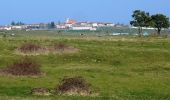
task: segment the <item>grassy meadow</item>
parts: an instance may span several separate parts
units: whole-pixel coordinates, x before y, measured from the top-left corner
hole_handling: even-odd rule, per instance
[[[79,49],[79,52],[74,53],[70,54],[50,54],[46,55],[28,56],[42,65],[41,69],[45,74],[44,76],[36,77],[16,76],[0,75],[0,100],[169,100],[170,98],[170,37],[143,37],[143,38],[128,36],[127,37],[121,36],[122,37],[117,36],[113,37],[109,36],[104,36],[100,37],[95,35],[85,35],[83,36],[72,34],[71,35],[67,34],[64,35],[56,32],[44,31],[9,31],[5,37],[1,34],[0,43],[0,68],[5,68],[6,66],[23,57],[23,55],[16,54],[16,49],[25,43],[29,42],[39,44],[47,47],[51,46],[55,43],[61,42]],[[61,79],[66,76],[81,76],[85,78],[92,86],[93,90],[99,95],[95,96],[65,96],[61,95],[43,96],[34,96],[30,94],[31,88],[41,87],[45,87],[51,89],[55,88],[59,83]],[[10,36],[13,32],[16,36]]]

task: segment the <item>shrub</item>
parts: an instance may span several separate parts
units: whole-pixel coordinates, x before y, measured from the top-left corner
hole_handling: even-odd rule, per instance
[[[40,69],[40,65],[38,64],[36,63],[38,62],[33,61],[33,60],[26,57],[24,57],[24,58],[6,67],[8,68],[4,69],[5,72],[9,74],[20,76],[21,75],[40,75],[41,73]]]
[[[46,96],[51,95],[50,90],[46,88],[34,88],[31,90],[31,94],[34,95],[48,95]]]
[[[68,48],[70,46],[65,45],[67,44],[61,43],[57,43],[59,44],[55,44],[54,47],[55,50],[64,50]]]
[[[91,84],[89,84],[85,81],[86,80],[81,77],[72,77],[70,78],[65,78],[61,81],[60,85],[56,88],[56,91],[61,94],[76,95],[87,95],[91,94],[90,85]]]
[[[20,51],[24,53],[33,52],[43,49],[42,47],[36,44],[30,43],[29,43],[22,45],[19,49]]]

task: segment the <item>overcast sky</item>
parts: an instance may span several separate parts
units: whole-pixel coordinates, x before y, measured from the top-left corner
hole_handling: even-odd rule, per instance
[[[90,21],[111,22],[116,23],[118,22],[128,24],[131,19],[132,12],[137,9],[144,10],[149,12],[152,14],[158,13],[162,13],[170,17],[170,1],[168,0],[0,0],[0,24],[2,25],[11,23],[11,21],[22,21],[26,23],[31,23],[48,22],[53,21],[57,22],[59,21],[63,21],[67,18],[70,18],[75,19],[79,21]]]

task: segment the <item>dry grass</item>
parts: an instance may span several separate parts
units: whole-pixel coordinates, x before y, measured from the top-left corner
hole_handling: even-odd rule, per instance
[[[33,88],[31,91],[32,96],[33,95],[37,95],[42,96],[40,95],[44,96],[48,96],[51,95],[50,90],[46,88]]]
[[[35,56],[33,55],[47,55],[51,53],[54,54],[67,54],[76,53],[80,50],[76,48],[75,48],[64,43],[58,43],[53,45],[55,46],[49,47],[44,47],[36,44],[28,43],[26,44],[24,44],[16,50],[16,53],[20,55],[27,55],[27,56],[31,55]]]
[[[27,53],[39,51],[43,49],[45,48],[43,48],[39,45],[31,43],[27,43],[25,44],[24,44],[20,47],[18,49],[20,52]]]
[[[90,87],[91,85],[85,81],[86,80],[81,77],[72,77],[70,78],[64,78],[61,82],[59,86],[57,86],[56,90],[59,94],[70,95],[75,95],[88,96],[92,94]]]
[[[22,58],[24,59],[21,59],[14,63],[10,65],[9,65],[4,69],[1,71],[4,72],[6,74],[18,76],[35,76],[40,75],[42,74],[40,69],[40,65],[36,62],[31,59],[30,59],[26,57]]]

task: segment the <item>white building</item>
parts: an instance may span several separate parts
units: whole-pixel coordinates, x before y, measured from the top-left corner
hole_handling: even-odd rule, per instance
[[[114,27],[114,24],[112,23],[105,23],[106,26],[110,27]]]
[[[12,29],[17,30],[21,30],[22,28],[22,26],[12,26]]]
[[[68,27],[66,25],[62,24],[58,25],[56,25],[57,29],[66,29]]]
[[[0,26],[0,30],[12,30],[12,27],[10,26]]]
[[[94,27],[98,27],[98,23],[92,23],[93,28]]]
[[[96,28],[83,26],[74,26],[70,29],[75,30],[96,30]]]

